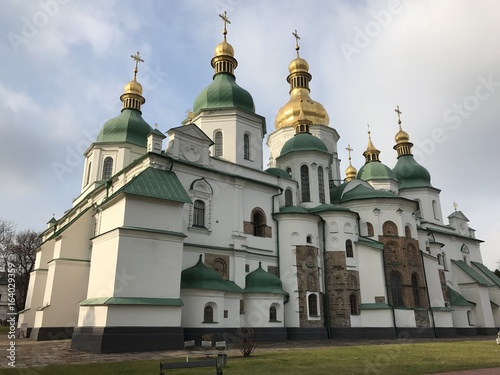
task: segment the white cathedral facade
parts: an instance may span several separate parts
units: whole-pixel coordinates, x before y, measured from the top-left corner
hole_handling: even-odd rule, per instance
[[[251,328],[257,341],[274,341],[349,338],[444,337],[462,335],[495,334],[500,324],[500,279],[482,264],[480,244],[464,213],[454,211],[445,223],[440,204],[439,189],[431,185],[431,174],[413,158],[409,134],[394,124],[397,163],[392,169],[383,164],[369,136],[365,163],[358,172],[351,164],[342,174],[337,153],[338,131],[329,126],[329,117],[323,106],[310,98],[308,63],[298,54],[289,66],[290,99],[276,115],[275,130],[266,138],[270,153],[269,165],[264,167],[262,143],[267,131],[265,119],[255,112],[252,96],[234,81],[237,61],[224,29],[224,39],[215,49],[213,81],[195,99],[192,113],[181,126],[170,129],[166,135],[151,127],[142,117],[142,88],[135,78],[125,86],[122,112],[103,126],[95,142],[86,150],[81,193],[61,218],[49,221],[31,276],[25,310],[19,313],[19,327],[27,327],[32,340],[72,338],[72,348],[100,353],[181,348],[185,340],[198,340],[210,333],[216,339],[234,340],[241,328]]]

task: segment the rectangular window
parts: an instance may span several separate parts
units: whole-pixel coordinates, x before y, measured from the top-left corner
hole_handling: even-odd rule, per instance
[[[204,227],[205,225],[204,221],[205,215],[205,204],[204,202],[200,200],[196,200],[194,203],[193,212],[193,226],[198,227]]]

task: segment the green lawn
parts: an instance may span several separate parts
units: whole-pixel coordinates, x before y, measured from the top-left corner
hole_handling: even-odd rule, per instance
[[[278,375],[282,374],[291,375],[345,374],[352,375],[358,374],[411,375],[479,368],[500,367],[500,347],[492,341],[464,341],[460,342],[448,342],[337,347],[323,349],[293,350],[277,352],[259,351],[258,347],[251,358],[229,357],[224,373],[228,375],[262,375],[269,374]],[[66,375],[101,374],[105,375],[126,374],[159,374],[159,361],[134,361],[132,362],[110,362],[102,364],[93,364],[69,366],[34,367],[35,374]],[[215,372],[208,368],[197,369],[177,370],[166,373],[181,375],[207,374]],[[17,370],[0,370],[0,374],[14,374]],[[22,374],[26,373],[19,369]]]

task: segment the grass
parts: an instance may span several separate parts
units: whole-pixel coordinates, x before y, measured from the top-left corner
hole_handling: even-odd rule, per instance
[[[329,374],[369,375],[373,374],[396,375],[413,375],[481,368],[500,367],[500,346],[490,341],[463,341],[459,342],[444,342],[338,347],[316,349],[260,352],[258,347],[251,358],[237,357],[228,357],[228,364],[223,371],[225,375],[283,374],[290,375],[308,374],[312,375]],[[19,369],[20,373],[60,375],[70,374],[74,375],[93,374],[111,375],[144,374],[159,374],[159,361],[134,361],[130,362],[110,362],[99,364],[68,365],[36,367],[28,373]],[[176,375],[188,375],[205,374],[213,372],[208,368],[177,370],[169,372]],[[0,370],[0,374],[16,374],[16,369],[11,370]]]

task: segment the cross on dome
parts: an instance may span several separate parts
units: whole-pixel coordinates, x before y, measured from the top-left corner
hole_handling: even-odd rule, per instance
[[[401,125],[401,121],[400,116],[402,113],[399,108],[399,104],[396,109],[395,110],[395,111],[398,115],[398,124]]]
[[[297,52],[297,57],[299,57],[299,52],[300,48],[298,40],[299,41],[301,39],[299,35],[298,34],[297,30],[296,30],[291,34],[295,37],[296,41],[296,44],[295,49]]]
[[[136,75],[138,71],[138,66],[139,62],[144,62],[144,60],[140,58],[140,54],[138,50],[137,53],[134,55],[130,55],[131,58],[135,60],[134,77],[134,79],[136,79]]]
[[[224,22],[224,27],[223,31],[224,39],[226,39],[227,32],[226,25],[231,23],[227,16],[227,12],[225,10],[223,14],[219,14],[219,18],[220,16]]]

